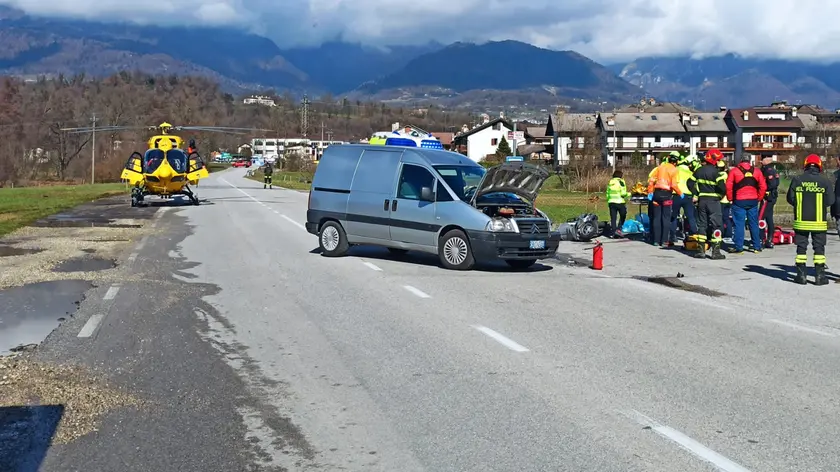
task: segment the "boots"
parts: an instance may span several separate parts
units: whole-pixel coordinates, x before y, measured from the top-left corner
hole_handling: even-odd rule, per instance
[[[825,273],[826,268],[825,264],[815,264],[815,285],[826,285],[829,283]]]
[[[726,258],[724,254],[721,253],[721,247],[720,243],[716,243],[718,244],[714,244],[712,248],[711,259],[716,260],[722,260]]]
[[[693,252],[692,257],[699,259],[705,259],[706,255],[704,250],[702,248],[698,248],[697,250]]]
[[[796,263],[796,274],[794,282],[801,285],[806,285],[807,281],[806,264],[802,263]]]

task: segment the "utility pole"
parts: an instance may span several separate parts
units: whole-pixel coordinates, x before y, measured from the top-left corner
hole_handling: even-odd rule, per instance
[[[97,118],[95,113],[93,113],[92,120],[92,136],[91,143],[92,141],[91,152],[91,184],[95,184],[95,150],[96,142],[95,138],[96,128],[96,124]]]
[[[303,138],[306,138],[308,134],[308,116],[310,100],[309,100],[307,95],[304,95],[302,100],[301,129]]]
[[[513,121],[513,126],[512,147],[512,154],[513,156],[517,156],[517,139],[516,141],[517,125],[515,118]]]
[[[325,125],[322,119],[321,123],[320,128],[321,126],[321,139],[322,143],[324,141],[324,137]]]

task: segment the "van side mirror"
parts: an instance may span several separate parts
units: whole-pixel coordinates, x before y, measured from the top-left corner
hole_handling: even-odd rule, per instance
[[[435,196],[433,190],[429,187],[422,187],[421,191],[420,200],[423,201],[430,202],[434,202],[435,200]]]

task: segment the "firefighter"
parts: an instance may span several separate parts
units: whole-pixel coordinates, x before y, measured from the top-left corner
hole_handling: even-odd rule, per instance
[[[763,219],[765,222],[765,228],[761,230],[765,248],[770,249],[774,248],[773,239],[773,235],[775,231],[774,212],[775,205],[778,198],[779,174],[773,165],[773,161],[771,157],[763,157],[761,163],[762,163],[761,170],[766,180],[767,190],[764,199],[764,206]]]
[[[835,181],[834,185],[835,191],[835,202],[831,209],[831,216],[834,218],[838,232],[838,236],[840,236],[840,156],[837,156],[837,163],[839,168],[834,173],[834,177]]]
[[[682,191],[682,197],[674,197],[671,219],[671,226],[669,236],[669,245],[671,245],[676,241],[677,235],[683,231],[683,228],[678,228],[679,215],[681,209],[688,222],[689,230],[689,235],[697,234],[698,229],[695,219],[695,209],[693,199],[693,192],[691,192],[687,185],[689,179],[693,174],[687,157],[681,157],[677,165],[679,175],[679,186]]]
[[[273,168],[270,162],[266,161],[263,168],[264,180],[264,189],[267,188],[272,189],[272,182]]]
[[[795,283],[803,285],[807,283],[806,273],[807,253],[809,237],[813,248],[814,255],[815,285],[827,285],[828,281],[825,274],[826,259],[825,254],[825,247],[827,240],[827,234],[826,209],[835,203],[835,194],[830,181],[822,172],[822,161],[818,155],[811,154],[804,161],[804,173],[793,178],[787,193],[787,202],[794,207],[794,242],[797,246],[795,259],[796,271]]]
[[[606,192],[607,201],[610,213],[612,237],[622,237],[621,229],[625,223],[627,212],[626,203],[629,197],[629,193],[626,186],[626,183],[623,178],[623,172],[620,170],[616,170],[608,184]],[[617,215],[621,217],[617,226],[616,224]]]
[[[722,219],[721,200],[726,194],[726,183],[727,175],[719,171],[718,164],[724,159],[722,154],[717,148],[712,148],[705,154],[704,163],[690,178],[687,185],[694,196],[694,200],[697,204],[697,228],[696,239],[699,247],[692,257],[699,258],[705,258],[705,250],[707,241],[711,243],[711,258],[715,260],[725,259],[725,255],[721,254],[722,234],[723,223]]]
[[[189,144],[187,151],[187,155],[189,156],[196,152],[197,152],[196,144],[194,139],[190,139]]]
[[[651,229],[653,244],[662,247],[667,241],[670,228],[670,217],[674,200],[674,193],[681,198],[682,194],[679,184],[679,174],[675,165],[679,159],[679,154],[672,153],[667,157],[667,161],[658,167],[648,182],[648,199],[653,207],[653,219],[651,223]]]

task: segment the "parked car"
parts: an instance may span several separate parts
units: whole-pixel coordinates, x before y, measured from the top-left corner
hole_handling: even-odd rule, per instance
[[[238,160],[233,162],[232,167],[244,167],[248,168],[251,167],[251,161],[249,160]]]
[[[477,261],[503,260],[513,268],[528,268],[540,259],[552,257],[559,246],[560,235],[550,233],[550,219],[534,206],[534,202],[549,173],[538,166],[522,162],[505,163],[487,170],[463,155],[447,151],[408,147],[347,144],[327,147],[316,169],[309,197],[306,228],[310,233],[318,236],[322,255],[333,257],[345,255],[351,245],[364,244],[384,246],[397,255],[413,250],[436,254],[445,268],[469,271]]]

